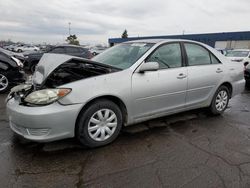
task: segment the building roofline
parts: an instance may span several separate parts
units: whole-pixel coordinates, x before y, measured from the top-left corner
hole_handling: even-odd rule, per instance
[[[111,38],[107,41],[110,43],[119,43],[127,41],[135,40],[148,39],[185,39],[202,41],[205,37],[208,40],[224,41],[227,40],[250,40],[250,31],[241,31],[237,32],[227,32],[209,33],[194,34],[176,35],[170,35],[152,36],[137,37],[121,38]]]

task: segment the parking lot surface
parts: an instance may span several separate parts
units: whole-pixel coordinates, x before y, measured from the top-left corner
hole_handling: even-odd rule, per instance
[[[73,139],[64,140],[45,144],[30,142],[18,139],[10,130],[4,102],[6,95],[0,95],[0,187],[115,187],[230,187],[234,188],[241,187],[250,187],[250,91],[246,91],[231,100],[228,108],[223,116],[210,116],[203,110],[192,111],[158,119],[134,126],[125,129],[114,143],[105,147],[94,149],[84,149]]]

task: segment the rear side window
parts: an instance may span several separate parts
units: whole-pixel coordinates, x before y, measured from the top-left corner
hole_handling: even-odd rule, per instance
[[[182,58],[180,44],[178,43],[170,43],[172,44],[168,44],[161,46],[152,53],[147,60],[147,62],[158,62],[160,67],[160,69],[171,68],[181,67],[182,65]]]
[[[214,64],[220,64],[220,62],[216,59],[218,58],[214,58],[216,57],[212,54],[210,54],[211,58],[211,63]]]
[[[186,42],[185,47],[187,55],[188,63],[189,66],[202,65],[204,65],[211,64],[210,55],[208,51],[209,50],[207,50],[201,46],[195,44],[187,43]]]
[[[64,48],[62,47],[59,47],[55,48],[53,50],[52,49],[50,53],[65,53]]]
[[[81,51],[77,48],[71,47],[66,47],[66,53],[78,53]]]

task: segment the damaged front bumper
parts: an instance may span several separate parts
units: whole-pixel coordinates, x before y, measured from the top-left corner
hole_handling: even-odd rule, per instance
[[[79,113],[82,107],[82,104],[66,105],[62,105],[57,102],[51,104],[46,106],[37,107],[33,107],[20,105],[18,100],[13,98],[7,101],[7,110],[9,117],[10,128],[16,133],[27,139],[40,142],[44,142],[57,140],[61,139],[74,137],[76,120]]]

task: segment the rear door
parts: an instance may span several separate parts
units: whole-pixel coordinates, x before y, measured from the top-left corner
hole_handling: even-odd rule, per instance
[[[164,44],[159,47],[147,58],[145,63],[150,62],[158,62],[161,68],[157,71],[150,71],[142,73],[136,72],[133,74],[132,79],[133,114],[135,119],[139,119],[148,116],[160,116],[160,114],[184,108],[185,104],[186,91],[187,87],[187,68],[183,66],[183,60],[181,51],[181,47],[179,43],[172,43],[168,44]]]
[[[186,107],[195,106],[206,106],[206,103],[210,96],[213,95],[214,91],[217,87],[224,75],[225,70],[223,66],[215,56],[209,51],[204,47],[195,43],[188,43],[184,43],[186,53],[188,68],[187,66],[188,76],[188,83],[186,103]]]

